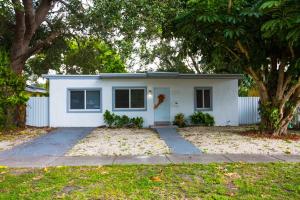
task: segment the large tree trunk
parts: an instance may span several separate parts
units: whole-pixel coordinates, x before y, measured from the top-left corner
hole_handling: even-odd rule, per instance
[[[50,9],[54,6],[53,0],[41,0],[36,8],[34,6],[35,2],[32,0],[22,0],[22,4],[20,0],[11,0],[14,6],[15,16],[15,24],[14,26],[15,32],[10,54],[11,67],[14,72],[19,75],[22,76],[26,60],[31,56],[37,53],[47,46],[51,44],[55,38],[59,35],[60,31],[54,31],[49,34],[43,41],[37,41],[33,44],[31,44],[32,39],[37,30],[42,23],[46,18]],[[14,115],[15,125],[21,127],[25,127],[25,122],[26,110],[24,105],[18,105],[15,109]]]
[[[292,82],[291,77],[285,74],[285,69],[286,67],[284,62],[277,66],[277,62],[276,60],[272,63],[270,71],[264,72],[260,70],[259,71],[255,71],[250,67],[246,69],[246,72],[253,78],[257,85],[259,89],[260,99],[261,129],[263,132],[268,133],[274,135],[282,135],[287,134],[288,127],[294,116],[295,111],[300,104],[300,78]],[[267,72],[269,77],[272,83],[265,78]],[[270,78],[272,76],[274,78]]]

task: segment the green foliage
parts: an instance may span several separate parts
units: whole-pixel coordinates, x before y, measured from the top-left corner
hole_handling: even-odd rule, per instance
[[[71,40],[69,43],[69,48],[64,57],[64,63],[66,66],[67,71],[70,71],[74,66],[78,67],[78,71],[74,73],[93,74],[102,72],[119,73],[126,72],[124,63],[121,59],[119,55],[108,45],[102,41],[97,39],[90,38],[88,39],[83,39]]]
[[[125,64],[118,53],[102,40],[90,37],[92,38],[88,38],[66,39],[57,40],[53,45],[34,57],[29,59],[26,65],[26,72],[31,75],[32,74],[36,74],[40,75],[48,72],[49,68],[55,70],[59,73],[78,74],[89,74],[106,73],[104,72],[113,73],[119,73],[126,72]]]
[[[248,93],[250,93],[250,91],[256,89],[255,87],[256,87],[255,83],[251,77],[247,75],[244,75],[242,80],[239,81],[239,96],[252,96]]]
[[[103,115],[105,124],[106,123],[109,127],[114,127],[118,128],[125,127],[142,128],[143,126],[144,121],[142,117],[138,117],[130,118],[128,116],[124,115],[120,116],[113,113],[110,113],[107,109]]]
[[[16,125],[14,119],[16,106],[24,106],[28,99],[29,99],[25,91],[26,83],[24,78],[19,76],[13,72],[12,71],[9,67],[8,65],[3,65],[3,63],[0,63],[0,118],[0,128],[10,128]]]
[[[103,115],[105,124],[106,123],[109,127],[113,127],[112,126],[114,123],[115,118],[115,114],[114,113],[110,113],[107,109]]]
[[[260,104],[259,107],[259,113],[263,122],[263,123],[260,124],[260,129],[263,130],[270,129],[270,128],[272,129],[267,131],[277,130],[280,126],[280,118],[279,111],[278,107],[274,107],[270,101],[269,103],[265,104]]]
[[[175,115],[174,119],[173,124],[178,126],[179,127],[185,127],[187,125],[185,117],[183,113],[179,113]]]
[[[291,110],[287,104],[291,103],[295,105],[299,105],[300,51],[300,7],[299,0],[238,0],[234,1],[222,0],[211,0],[207,1],[199,0],[191,0],[186,2],[186,7],[172,19],[169,20],[165,27],[165,38],[175,38],[182,41],[182,45],[187,51],[196,52],[201,52],[201,59],[207,66],[207,68],[214,72],[234,72],[238,73],[243,72],[249,74],[255,82],[256,86],[252,87],[250,82],[241,85],[240,94],[244,95],[250,91],[258,91],[262,101],[266,104],[271,101],[273,105],[269,105],[262,110],[266,121],[263,125],[272,124],[273,129],[284,124],[278,124],[277,114],[282,122],[288,117]],[[279,112],[275,109],[278,102],[283,102],[283,112]],[[286,84],[283,88],[282,84]]]
[[[193,124],[208,126],[214,126],[215,123],[214,118],[214,117],[207,113],[197,112],[194,113],[194,114],[190,116],[191,122]]]
[[[128,125],[130,121],[129,117],[125,115],[119,116],[120,115],[115,115],[114,118],[114,126],[118,128],[124,127]]]
[[[134,117],[130,119],[130,123],[134,126],[132,127],[138,128],[142,128],[143,127],[144,119],[141,117]]]

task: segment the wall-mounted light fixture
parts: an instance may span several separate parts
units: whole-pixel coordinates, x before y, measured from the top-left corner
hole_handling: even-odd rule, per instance
[[[152,90],[148,90],[148,97],[152,97]]]

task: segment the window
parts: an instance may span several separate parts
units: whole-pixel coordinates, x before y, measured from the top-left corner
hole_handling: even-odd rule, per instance
[[[114,102],[113,109],[116,110],[145,110],[146,108],[146,88],[113,88],[113,98]]]
[[[195,109],[200,110],[211,110],[212,108],[212,88],[211,88],[205,87],[207,88],[195,88]]]
[[[69,89],[68,92],[68,111],[74,111],[85,112],[93,111],[97,112],[101,111],[101,89]]]

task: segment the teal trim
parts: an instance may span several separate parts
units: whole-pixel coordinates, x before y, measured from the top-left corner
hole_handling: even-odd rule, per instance
[[[147,87],[145,86],[114,86],[116,87],[112,87],[112,111],[116,112],[129,111],[147,111]],[[144,108],[115,108],[115,90],[117,89],[129,89],[127,90],[134,89],[144,89]],[[131,106],[130,104],[130,99],[129,101],[129,106]],[[129,100],[131,97],[129,94]]]
[[[165,100],[158,108],[154,109],[154,124],[161,123],[163,124],[170,123],[171,119],[171,92],[169,87],[155,87],[154,89],[153,102],[154,106],[156,104],[158,95],[160,94],[164,94],[166,96]]]

